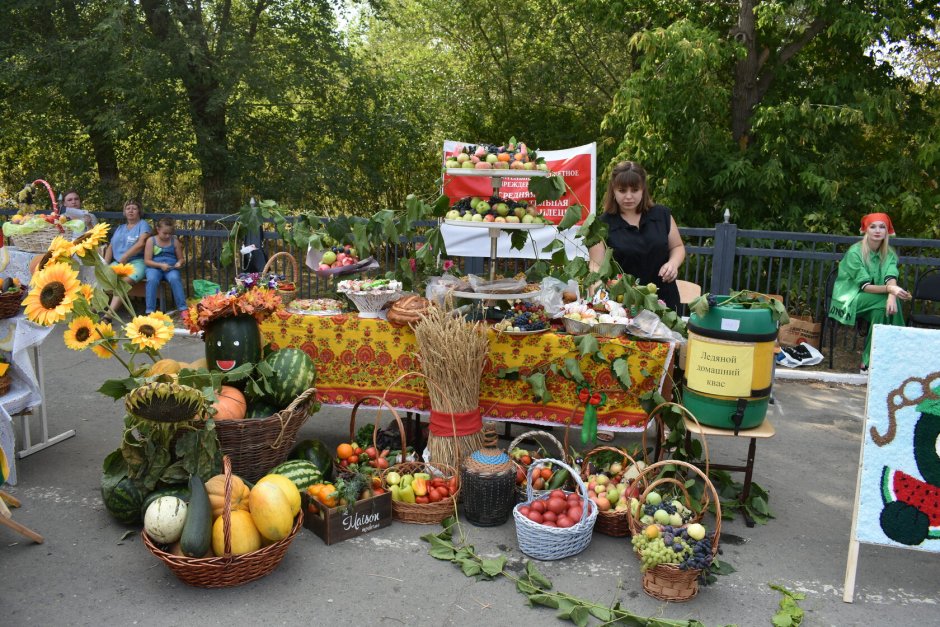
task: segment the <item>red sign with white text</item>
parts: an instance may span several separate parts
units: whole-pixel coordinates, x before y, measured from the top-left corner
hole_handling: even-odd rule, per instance
[[[538,207],[543,216],[556,224],[560,223],[569,207],[575,203],[583,206],[580,224],[594,209],[594,172],[595,144],[590,144],[576,148],[553,151],[539,151],[539,156],[545,157],[545,163],[550,171],[563,177],[567,186],[565,194],[557,200],[540,203]],[[489,198],[493,193],[492,179],[485,176],[452,176],[445,171],[444,178],[443,193],[447,195],[452,205],[466,196]],[[534,195],[528,191],[530,178],[503,177],[501,181],[498,196],[518,201],[524,200],[534,204]],[[444,145],[444,155],[450,153],[461,144],[447,140]]]

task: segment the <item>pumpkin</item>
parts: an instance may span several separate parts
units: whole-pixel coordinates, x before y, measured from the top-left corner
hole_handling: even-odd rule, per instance
[[[255,485],[250,491],[249,500],[249,509],[251,518],[261,535],[267,539],[276,541],[286,538],[290,533],[293,526],[293,517],[291,513],[291,506],[282,489],[272,481]]]
[[[223,474],[219,474],[209,479],[205,485],[209,498],[211,509],[211,513],[213,520],[221,516],[223,510],[224,502],[225,479]],[[232,511],[244,510],[247,511],[249,502],[249,489],[239,477],[233,475],[231,478],[232,485],[231,500],[231,507]]]
[[[176,360],[165,358],[167,359],[162,359],[154,363],[148,370],[148,376],[151,376],[165,374],[178,374],[182,367],[182,364]]]
[[[31,274],[35,274],[41,270],[51,259],[52,256],[49,252],[37,255],[32,258],[28,266]]]
[[[186,366],[190,369],[196,370],[202,368],[207,369],[207,361],[205,357],[203,357],[194,361]]]
[[[272,483],[278,486],[287,498],[289,504],[292,517],[296,516],[301,507],[301,498],[299,490],[292,480],[282,475],[276,474],[270,474],[261,478],[256,485],[267,483]]]
[[[205,347],[208,369],[226,372],[240,365],[247,363],[258,363],[261,359],[261,337],[258,323],[254,317],[249,315],[221,317],[210,322],[205,330]]]
[[[247,403],[243,393],[236,388],[229,386],[222,386],[220,390],[216,393],[217,399],[213,406],[215,410],[214,420],[240,420],[245,418],[247,411]]]
[[[251,514],[243,510],[231,511],[230,524],[231,555],[239,555],[258,550],[261,546],[262,539],[253,522]],[[224,519],[220,516],[213,525],[212,534],[212,551],[217,556],[224,556]]]

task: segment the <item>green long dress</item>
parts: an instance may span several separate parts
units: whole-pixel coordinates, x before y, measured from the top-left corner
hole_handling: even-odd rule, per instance
[[[880,254],[872,252],[866,265],[861,253],[861,241],[850,247],[839,265],[837,278],[833,288],[829,317],[845,325],[854,325],[858,317],[872,324],[905,325],[899,300],[897,312],[891,315],[886,314],[887,294],[871,294],[861,290],[866,284],[884,285],[888,279],[898,277],[898,259],[895,252],[889,248],[885,263],[881,262]],[[872,336],[869,332],[862,355],[862,366],[867,367],[869,363]]]

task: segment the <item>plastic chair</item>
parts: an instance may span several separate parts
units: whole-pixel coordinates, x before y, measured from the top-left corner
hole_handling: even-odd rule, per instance
[[[935,268],[923,274],[917,279],[913,292],[907,320],[907,326],[930,328],[940,328],[940,314],[930,312],[940,312],[940,306],[933,303],[940,303],[940,268]],[[915,312],[919,300],[922,304],[921,311]]]

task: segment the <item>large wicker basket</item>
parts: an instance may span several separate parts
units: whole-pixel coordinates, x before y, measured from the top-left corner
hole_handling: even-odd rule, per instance
[[[577,523],[568,528],[549,527],[532,521],[519,511],[523,504],[517,504],[513,510],[513,515],[516,525],[517,538],[520,550],[528,556],[541,560],[551,560],[562,559],[576,554],[586,549],[590,542],[597,515],[596,505],[586,498],[587,488],[572,468],[560,460],[545,459],[566,469],[574,478],[579,492],[583,499],[582,517]],[[525,504],[529,504],[537,498],[528,480],[529,488]],[[530,477],[534,464],[529,471]]]
[[[565,445],[550,433],[540,430],[533,430],[523,433],[510,442],[507,449],[510,453],[524,441],[530,439],[538,442],[540,446],[551,445],[554,450],[546,450],[548,456],[570,462],[566,449],[568,431],[566,427],[565,438]],[[513,459],[513,464],[527,474],[525,483],[516,485],[517,502],[522,502],[528,500],[528,490],[531,486],[532,479],[529,472],[530,468],[542,460],[538,458],[533,458],[532,463],[526,466]],[[549,493],[548,489],[537,490],[533,489],[532,491],[536,498],[543,496]],[[573,484],[570,478],[561,487],[569,487]]]
[[[313,409],[316,400],[316,388],[310,388],[299,396],[285,409],[267,418],[216,421],[215,426],[223,453],[231,457],[233,470],[236,475],[253,482],[265,475],[269,470],[286,460],[296,441],[297,433]]]
[[[223,508],[224,552],[223,556],[204,558],[193,558],[169,553],[151,539],[145,531],[141,532],[143,543],[152,554],[165,563],[170,570],[183,582],[196,587],[215,588],[238,586],[260,578],[272,572],[280,563],[303,522],[303,510],[299,512],[289,535],[283,539],[249,553],[238,555],[231,555],[231,487],[232,468],[229,456],[224,456],[223,461],[223,471],[225,475],[225,491]]]
[[[72,240],[72,233],[67,229],[60,233],[54,225],[50,225],[35,232],[12,236],[13,247],[14,246],[26,252],[37,253],[43,253],[47,251],[54,238],[58,235],[70,240]]]
[[[22,285],[18,291],[0,293],[0,319],[6,319],[14,317],[20,312],[22,302],[27,294],[27,290]]]
[[[630,535],[629,514],[627,509],[619,511],[611,509],[605,511],[599,511],[595,530],[606,535],[617,537],[624,537]],[[632,466],[637,466],[637,462],[623,449],[607,446],[598,446],[584,454],[581,469],[581,477],[586,483],[590,474],[590,458],[604,451],[610,451],[622,456],[624,471]],[[639,476],[629,484],[620,484],[629,487],[628,491],[620,494],[620,498],[628,501],[634,492],[639,493],[633,486],[639,484]]]
[[[713,503],[715,512],[714,533],[711,544],[712,558],[717,554],[721,530],[721,507],[717,491],[705,472],[693,465],[680,460],[671,459],[655,463],[645,468],[638,480],[642,480],[647,487],[639,497],[639,510],[641,514],[649,493],[665,485],[672,484],[689,500],[686,482],[688,475],[682,478],[668,477],[653,480],[661,471],[669,469],[683,469],[694,474],[705,483],[701,505],[702,509],[688,524],[700,521]],[[698,594],[701,569],[681,569],[677,564],[660,564],[643,572],[643,588],[647,595],[660,600],[674,602],[683,602],[694,598]],[[639,520],[631,515],[628,520],[632,534],[642,533],[643,525]]]

